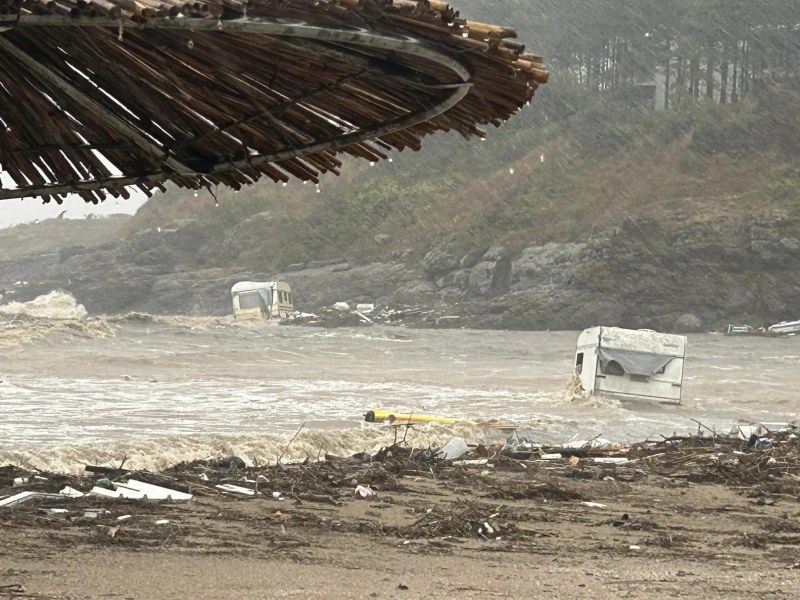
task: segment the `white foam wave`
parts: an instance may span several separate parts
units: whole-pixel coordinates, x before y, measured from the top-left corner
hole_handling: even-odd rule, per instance
[[[53,291],[47,294],[39,296],[33,300],[26,302],[11,302],[0,306],[0,314],[11,316],[26,316],[43,319],[82,319],[87,316],[87,312],[83,305],[77,303],[73,295],[60,291]]]
[[[228,456],[239,456],[248,464],[274,464],[280,456],[283,462],[324,459],[325,455],[349,456],[358,452],[373,453],[397,441],[416,448],[438,448],[455,436],[464,437],[470,443],[483,443],[496,439],[491,432],[468,424],[445,425],[430,424],[398,429],[376,425],[364,424],[342,430],[302,429],[296,436],[228,435],[169,436],[115,443],[65,444],[57,446],[24,446],[11,450],[0,449],[0,465],[11,464],[53,472],[80,473],[86,464],[117,466],[124,462],[126,469],[161,470],[180,462]]]

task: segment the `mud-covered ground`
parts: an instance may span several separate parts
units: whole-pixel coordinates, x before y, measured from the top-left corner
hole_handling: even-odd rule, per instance
[[[782,433],[768,448],[751,448],[744,439],[697,437],[667,440],[614,450],[560,450],[562,459],[540,459],[552,449],[511,454],[498,448],[474,447],[467,457],[474,465],[432,460],[425,451],[396,447],[378,453],[297,465],[246,467],[236,461],[184,463],[160,473],[113,471],[72,476],[25,472],[13,466],[0,469],[0,498],[24,490],[56,492],[66,485],[88,492],[101,479],[121,481],[131,477],[194,494],[192,501],[178,503],[86,497],[74,499],[41,497],[0,511],[0,597],[7,598],[467,598],[658,598],[665,596],[701,598],[794,598],[800,578],[800,470],[798,437]],[[256,490],[257,496],[223,493],[215,486],[229,482]],[[361,484],[376,494],[363,499],[355,490]],[[618,464],[596,462],[598,458],[627,460]],[[30,482],[12,487],[19,477],[34,477]]]

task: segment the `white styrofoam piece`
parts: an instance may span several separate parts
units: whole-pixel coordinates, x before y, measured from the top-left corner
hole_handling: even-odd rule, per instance
[[[32,491],[25,491],[17,494],[4,499],[0,501],[0,507],[8,507],[16,505],[31,499],[33,496],[38,495],[38,492]]]
[[[125,487],[144,493],[148,499],[153,500],[187,501],[193,498],[192,494],[182,492],[132,479],[129,479]]]
[[[215,487],[224,491],[246,495],[254,496],[257,493],[252,489],[243,487],[232,484],[220,484],[215,486]]]
[[[128,488],[119,486],[116,490],[110,490],[96,486],[88,493],[91,495],[101,496],[105,497],[119,499],[117,498],[132,499],[144,499],[145,495],[141,492]]]

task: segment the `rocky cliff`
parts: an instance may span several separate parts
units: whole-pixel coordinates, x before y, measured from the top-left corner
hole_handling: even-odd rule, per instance
[[[759,325],[800,317],[800,240],[794,235],[800,228],[797,217],[774,212],[751,221],[670,223],[652,219],[628,219],[618,226],[574,242],[537,244],[516,250],[499,244],[465,254],[447,239],[428,251],[421,261],[348,262],[340,258],[294,264],[280,272],[257,272],[212,263],[203,240],[188,221],[158,230],[145,230],[124,240],[91,247],[76,246],[0,261],[0,285],[6,289],[5,301],[28,300],[55,289],[69,292],[93,314],[111,314],[135,311],[162,314],[229,315],[229,286],[242,279],[285,279],[293,285],[298,310],[314,311],[338,301],[427,306],[442,315],[458,317],[439,321],[438,326],[521,329],[577,329],[600,324],[683,332],[719,329],[730,321]]]

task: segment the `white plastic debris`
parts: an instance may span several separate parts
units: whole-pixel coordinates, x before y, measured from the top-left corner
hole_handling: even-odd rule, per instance
[[[187,501],[193,497],[191,494],[169,489],[133,479],[129,479],[126,484],[114,483],[116,489],[112,490],[96,486],[89,492],[92,495],[114,498],[135,499],[144,499],[156,501],[168,500],[175,501]]]
[[[350,311],[350,307],[348,303],[346,302],[337,302],[332,305],[332,309],[339,311],[345,312],[349,312]]]
[[[561,447],[567,449],[595,449],[613,446],[612,442],[606,439],[599,437],[587,440],[574,440],[562,445]]]
[[[160,520],[156,520],[155,523],[157,525],[165,525],[170,523],[171,522],[167,519],[158,519]]]
[[[0,501],[0,507],[10,507],[27,501],[33,498],[34,496],[39,495],[37,492],[31,491],[26,491],[6,498]]]
[[[454,461],[452,464],[455,466],[474,466],[487,465],[489,460],[487,457],[482,459],[477,459]]]
[[[88,493],[91,495],[119,499],[119,498],[130,499],[144,499],[146,495],[141,492],[129,488],[119,487],[115,490],[111,490],[97,486],[96,486]]]
[[[355,490],[355,496],[359,498],[371,498],[376,496],[376,494],[369,486],[358,485]]]
[[[280,500],[284,500],[284,498],[283,493],[278,491],[273,491],[272,494],[273,499]]]
[[[375,307],[375,305],[371,303],[360,303],[356,305],[356,310],[359,312],[363,313],[367,313],[367,314],[373,311]]]
[[[594,457],[594,463],[601,464],[622,464],[628,462],[628,458],[622,457]]]
[[[464,438],[459,437],[455,437],[448,442],[436,455],[437,458],[445,460],[453,460],[458,458],[463,455],[468,451],[468,447]]]
[[[563,456],[559,453],[550,453],[546,454],[542,454],[539,459],[546,460],[560,460]]]
[[[585,501],[580,503],[581,505],[586,506],[592,508],[604,508],[608,507],[604,504],[589,501]]]
[[[120,521],[124,521],[128,520],[132,518],[132,515],[128,514],[126,515],[122,515],[116,518],[118,519],[115,520]]]
[[[252,489],[239,486],[232,484],[219,484],[214,487],[223,491],[231,493],[235,493],[244,495],[253,496],[260,493]]]
[[[58,492],[60,495],[72,498],[82,497],[86,494],[69,486],[67,486]]]
[[[132,479],[129,479],[127,483],[124,487],[143,493],[146,498],[150,500],[160,500],[183,501],[187,501],[193,498],[192,494],[166,488]],[[118,489],[124,486],[118,484]]]
[[[640,546],[636,545],[630,545],[629,548],[632,551],[641,551],[642,548]]]
[[[45,512],[49,514],[60,514],[69,513],[68,509],[62,508],[47,508],[49,509],[45,509]]]

